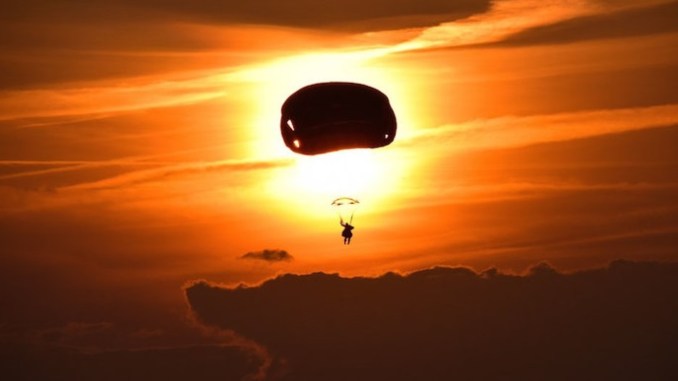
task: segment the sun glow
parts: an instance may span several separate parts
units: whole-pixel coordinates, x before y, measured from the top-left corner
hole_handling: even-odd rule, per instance
[[[400,191],[404,175],[410,170],[410,165],[403,160],[398,160],[397,155],[391,151],[364,149],[353,149],[312,156],[298,156],[294,165],[280,169],[276,174],[269,179],[267,190],[270,198],[276,200],[275,205],[281,206],[281,211],[294,218],[326,220],[327,216],[334,214],[330,205],[333,200],[342,197],[354,198],[360,201],[360,214],[363,216],[378,212],[395,199]]]
[[[339,197],[347,197],[376,200],[382,199],[388,194],[387,190],[396,186],[398,176],[392,176],[396,168],[388,163],[383,156],[373,150],[354,149],[313,156],[301,156],[296,159],[295,165],[280,171],[279,175],[270,182],[272,192],[279,195],[294,195],[294,198],[307,205],[324,205]]]
[[[376,192],[380,184],[384,184],[387,180],[383,176],[373,152],[369,150],[346,150],[313,157],[300,157],[293,171],[290,181],[310,193],[320,195],[326,199],[334,197],[359,197],[372,191]]]
[[[398,122],[399,136],[409,135],[408,129],[412,127],[415,118],[409,105],[414,103],[409,101],[415,92],[409,89],[409,76],[404,73],[401,66],[395,67],[390,65],[385,50],[377,48],[372,49],[352,50],[334,52],[323,52],[303,53],[272,61],[243,70],[234,75],[229,79],[249,84],[249,96],[252,102],[248,113],[252,116],[248,130],[252,156],[261,156],[263,151],[273,157],[294,155],[282,144],[279,133],[280,117],[280,108],[287,97],[302,87],[318,82],[356,82],[377,88],[388,96],[395,111]],[[416,98],[422,98],[419,93]]]
[[[393,146],[376,149],[354,149],[313,156],[305,156],[291,152],[284,144],[280,135],[280,109],[286,98],[300,88],[313,83],[336,81],[362,83],[377,88],[387,95],[395,112],[398,125],[398,138],[410,136],[416,119],[408,106],[417,103],[411,101],[414,96],[419,100],[422,96],[409,88],[409,76],[403,74],[402,68],[391,67],[379,49],[366,50],[325,53],[306,53],[274,61],[243,71],[237,80],[251,85],[249,94],[252,100],[248,133],[250,137],[251,156],[264,160],[284,157],[293,159],[296,164],[278,170],[268,179],[266,187],[269,196],[284,214],[301,218],[325,217],[328,212],[317,209],[326,207],[331,213],[330,202],[339,197],[352,197],[361,201],[361,214],[367,213],[390,201],[410,165],[393,151]],[[294,128],[287,120],[287,127]]]

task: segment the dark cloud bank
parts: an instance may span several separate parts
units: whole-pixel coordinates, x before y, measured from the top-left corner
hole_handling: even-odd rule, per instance
[[[65,347],[44,347],[37,350],[34,346],[22,345],[4,346],[0,348],[2,379],[16,381],[27,380],[95,380],[102,381],[129,380],[161,380],[165,381],[180,380],[246,380],[257,372],[258,359],[235,347],[223,346],[196,346],[135,350],[100,351],[92,353]]]
[[[575,380],[666,380],[674,378],[678,368],[675,358],[678,348],[678,263],[643,263],[615,261],[607,268],[563,274],[546,265],[535,266],[526,276],[506,275],[492,269],[479,274],[464,268],[435,268],[404,275],[389,273],[377,278],[343,278],[335,274],[283,275],[255,287],[220,288],[203,281],[197,282],[186,289],[187,298],[196,317],[205,324],[234,331],[264,344],[277,359],[269,374],[270,379],[301,380]]]
[[[97,380],[102,381],[131,380],[240,380],[256,373],[258,364],[255,358],[234,347],[216,346],[202,346],[156,349],[107,351],[92,353],[61,347],[45,347],[41,349],[24,345],[19,345],[0,348],[2,379],[15,381],[26,380]]]

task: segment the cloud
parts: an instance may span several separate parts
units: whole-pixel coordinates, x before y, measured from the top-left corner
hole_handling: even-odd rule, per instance
[[[678,25],[675,21],[678,16],[678,1],[620,10],[615,12],[584,16],[566,20],[547,25],[543,25],[522,31],[507,37],[496,45],[526,45],[564,43],[595,39],[628,37],[673,32],[678,31]]]
[[[109,322],[98,322],[94,323],[82,322],[71,322],[63,326],[52,327],[41,330],[36,333],[36,339],[42,341],[50,343],[71,344],[93,336],[100,335],[111,331],[113,324]]]
[[[565,2],[550,0],[498,0],[493,2],[491,7],[487,12],[476,14],[460,20],[452,20],[426,29],[418,36],[397,46],[392,50],[403,51],[447,47],[457,47],[489,43],[499,41],[515,33],[528,29],[558,22],[575,17],[605,12],[606,8],[592,6],[592,2],[585,0],[577,0]]]
[[[191,176],[218,176],[231,179],[231,187],[248,180],[250,174],[260,174],[270,170],[288,167],[293,164],[293,160],[284,158],[267,160],[222,160],[175,163],[164,161],[145,161],[142,156],[110,160],[66,161],[0,161],[0,213],[36,210],[52,207],[65,207],[109,200],[104,196],[93,199],[89,197],[91,191],[112,191],[127,190],[150,183],[166,183],[174,180],[190,184]],[[3,174],[4,168],[9,173]]]
[[[411,1],[357,0],[343,0],[330,3],[321,3],[311,0],[298,0],[283,2],[272,0],[264,0],[256,3],[240,2],[224,7],[221,2],[214,0],[204,0],[189,4],[179,1],[163,3],[164,9],[170,9],[179,14],[199,20],[226,23],[266,24],[298,27],[335,28],[346,24],[350,25],[371,20],[394,19],[397,25],[419,26],[422,22],[426,25],[433,25],[451,17],[456,18],[482,12],[489,8],[490,0],[461,0],[452,2],[444,0]],[[363,29],[370,29],[368,23],[361,24]]]
[[[252,287],[222,288],[203,281],[194,284],[185,290],[195,316],[205,324],[235,331],[264,345],[290,365],[285,379],[295,380],[442,379],[535,379],[568,380],[585,375],[598,379],[664,379],[673,373],[678,302],[674,292],[678,286],[678,264],[615,261],[607,268],[563,274],[542,263],[524,276],[507,275],[494,270],[478,274],[468,269],[439,267],[403,275],[389,273],[377,278],[345,278],[335,274],[284,275]]]
[[[241,259],[260,260],[269,262],[273,262],[292,261],[294,257],[284,250],[274,249],[265,249],[261,251],[249,252],[245,254],[240,257]]]
[[[423,29],[417,36],[388,49],[395,51],[405,51],[427,49],[467,47],[472,46],[504,46],[561,43],[593,39],[630,37],[672,32],[677,30],[675,19],[678,2],[667,0],[655,0],[647,1],[640,5],[636,2],[623,0],[575,0],[566,2],[554,0],[495,0],[486,12],[474,14],[466,18],[451,20]]]
[[[99,351],[93,353],[83,352],[63,347],[50,347],[40,348],[23,345],[5,345],[0,348],[0,355],[4,358],[0,368],[7,379],[18,380],[38,379],[48,381],[70,379],[101,380],[142,380],[155,379],[168,381],[193,379],[210,380],[252,380],[258,371],[258,359],[236,347],[216,345],[198,345],[194,346],[132,350]]]
[[[133,170],[126,173],[101,180],[64,187],[63,190],[79,190],[106,189],[147,182],[178,176],[217,171],[228,171],[232,172],[243,171],[253,171],[270,169],[284,167],[291,165],[294,161],[287,159],[275,159],[273,160],[254,160],[250,161],[240,160],[226,160],[210,162],[194,163],[186,163],[164,166],[146,170]],[[110,163],[90,163],[95,167],[115,164],[115,160]],[[71,169],[67,167],[62,170],[67,171]]]
[[[64,88],[57,90],[45,89],[13,91],[6,94],[0,99],[0,121],[27,118],[35,118],[86,116],[94,118],[102,114],[112,114],[158,108],[188,105],[205,102],[226,96],[226,92],[223,88],[224,82],[208,83],[217,77],[213,76],[208,79],[139,83],[135,85],[119,86],[96,86],[85,88]]]
[[[478,119],[426,129],[398,144],[440,144],[446,151],[451,149],[449,142],[454,141],[454,150],[471,150],[523,146],[537,143],[561,141],[656,127],[678,124],[678,104],[667,104],[657,106],[594,110],[539,115],[517,116],[506,116],[494,118]]]
[[[83,19],[104,21],[109,20],[129,21],[156,20],[229,24],[260,24],[299,27],[333,28],[360,23],[361,29],[370,29],[369,20],[391,20],[398,25],[431,25],[455,17],[462,17],[485,11],[490,5],[490,0],[465,0],[449,1],[443,0],[397,1],[375,0],[342,0],[329,3],[322,3],[311,0],[293,0],[282,2],[274,0],[262,0],[255,3],[245,2],[231,2],[226,5],[220,0],[198,0],[189,3],[177,0],[164,1],[160,3],[152,0],[136,1],[123,0],[112,3],[98,3],[90,5],[74,0],[62,2],[59,7],[50,7],[50,2],[43,0],[36,0],[29,3],[11,1],[0,19],[17,20],[52,20],[71,21]],[[45,9],[37,15],[29,10],[36,8]]]

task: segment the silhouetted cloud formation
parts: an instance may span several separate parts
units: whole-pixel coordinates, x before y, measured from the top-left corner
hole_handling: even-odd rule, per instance
[[[249,252],[245,254],[240,257],[242,259],[261,260],[271,262],[292,261],[294,257],[284,250],[274,249],[265,249],[261,251]]]
[[[678,351],[678,263],[642,263],[615,261],[608,268],[561,274],[546,264],[537,265],[525,276],[506,275],[492,269],[479,274],[465,268],[439,267],[404,275],[389,273],[377,278],[344,278],[334,274],[283,275],[255,287],[219,288],[201,280],[186,289],[188,301],[198,319],[208,325],[233,330],[267,346],[280,360],[274,368],[285,380],[416,380],[470,379],[489,380],[521,379],[527,380],[620,379],[670,379],[678,369],[674,356]]]

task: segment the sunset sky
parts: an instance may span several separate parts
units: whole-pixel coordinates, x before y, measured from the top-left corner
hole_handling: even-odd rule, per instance
[[[292,350],[284,337],[212,314],[223,303],[270,303],[269,295],[233,302],[202,290],[233,292],[240,283],[265,293],[264,281],[278,277],[282,288],[292,274],[338,274],[344,280],[374,278],[392,272],[409,279],[436,266],[465,267],[473,278],[489,268],[517,279],[536,277],[533,265],[568,274],[604,268],[617,259],[664,264],[673,274],[662,279],[676,284],[678,241],[678,2],[663,0],[370,0],[312,1],[122,0],[105,2],[70,0],[9,0],[0,14],[0,337],[8,363],[0,370],[18,379],[138,379],[118,375],[156,373],[157,379],[299,379],[328,379],[325,365],[303,366],[305,340]],[[280,107],[289,95],[304,85],[328,81],[358,82],[372,86],[388,95],[399,125],[394,144],[374,150],[352,150],[310,157],[294,154],[285,147],[279,132]],[[345,247],[332,199],[343,196],[359,198],[353,242]],[[316,301],[312,277],[288,297]],[[240,318],[255,320],[269,312],[261,305]],[[174,358],[202,369],[200,377],[177,365]],[[410,296],[425,285],[396,286]],[[341,360],[332,365],[334,377],[341,378]],[[607,270],[633,272],[633,264]],[[103,377],[100,372],[114,368],[120,372]],[[262,317],[261,326],[276,323]]]

